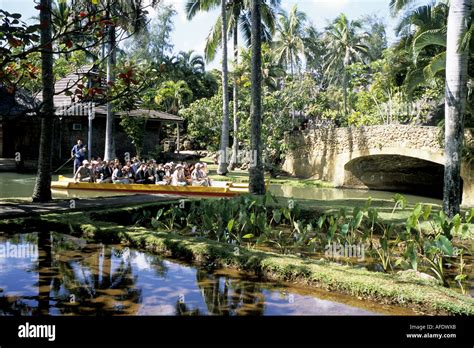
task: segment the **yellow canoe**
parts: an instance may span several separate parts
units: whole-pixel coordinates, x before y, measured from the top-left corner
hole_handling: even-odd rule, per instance
[[[127,193],[184,195],[204,196],[227,197],[248,193],[248,184],[234,184],[231,182],[213,182],[213,186],[208,187],[202,186],[182,186],[143,184],[128,184],[98,183],[75,182],[70,178],[59,176],[58,181],[51,182],[51,188],[62,190],[87,190],[121,192]]]

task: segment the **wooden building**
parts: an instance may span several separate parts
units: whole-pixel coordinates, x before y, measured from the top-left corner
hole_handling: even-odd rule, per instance
[[[55,108],[53,158],[54,162],[59,163],[70,158],[70,152],[73,145],[80,139],[86,144],[88,143],[89,111],[92,111],[94,116],[91,122],[92,136],[91,153],[92,157],[102,157],[105,146],[106,106],[91,102],[76,102],[67,91],[74,91],[78,83],[96,75],[92,66],[85,66],[77,71],[70,74],[55,83],[55,89],[56,93],[54,98]],[[40,133],[40,119],[33,110],[40,104],[42,98],[25,97],[25,93],[17,92],[15,96],[5,97],[8,93],[0,88],[1,97],[0,102],[0,158],[13,158],[17,152],[21,153],[23,160],[36,160],[38,156]],[[144,134],[143,154],[153,152],[162,141],[161,131],[164,124],[171,124],[178,129],[178,142],[179,140],[179,128],[184,119],[175,115],[153,110],[138,109],[127,113],[123,112],[115,112],[115,146],[117,158],[123,158],[124,153],[129,152],[132,156],[135,155],[135,147],[120,125],[120,119],[121,115],[127,114],[131,117],[143,117],[147,118]]]

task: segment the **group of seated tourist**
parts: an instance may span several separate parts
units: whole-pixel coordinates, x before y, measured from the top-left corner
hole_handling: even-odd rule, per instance
[[[156,160],[140,161],[137,157],[123,164],[117,159],[110,161],[104,161],[99,158],[91,161],[84,160],[75,173],[74,178],[74,182],[89,182],[104,183],[127,184],[150,184],[165,185],[184,186],[188,185],[197,186],[210,186],[211,182],[208,176],[206,163],[201,163],[189,164],[185,162],[176,164],[172,162],[163,164],[157,164]]]

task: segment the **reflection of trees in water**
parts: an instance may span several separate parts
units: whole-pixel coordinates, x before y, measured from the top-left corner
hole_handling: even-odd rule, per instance
[[[226,316],[229,315],[264,315],[264,299],[262,291],[258,284],[248,281],[244,281],[237,279],[232,279],[226,276],[223,277],[210,274],[204,270],[198,269],[196,275],[198,286],[199,286],[208,310],[209,314]],[[223,283],[220,279],[224,279]]]
[[[43,316],[45,315],[49,315],[50,292],[52,280],[57,275],[57,267],[53,267],[52,252],[51,237],[52,237],[50,232],[41,231],[38,235],[38,253],[39,251],[38,260],[38,314]]]
[[[0,296],[0,315],[49,315],[51,302],[63,314],[97,315],[126,314],[132,315],[136,313],[142,300],[141,290],[136,287],[137,276],[133,276],[131,255],[121,255],[118,250],[119,257],[113,258],[113,252],[117,253],[117,249],[102,245],[86,245],[82,248],[70,238],[64,238],[54,233],[46,232],[39,232],[37,238],[39,255],[37,265],[32,267],[31,271],[38,274],[38,294],[31,296]],[[158,267],[159,263],[155,261],[159,273],[166,272]],[[71,302],[71,295],[74,295],[75,302]]]
[[[149,254],[145,254],[145,258],[147,263],[151,266],[157,276],[161,278],[166,278],[168,269],[164,262],[164,260],[158,255]]]
[[[0,306],[2,315],[49,315],[50,297],[50,292],[52,280],[57,275],[57,268],[53,266],[52,259],[51,232],[44,232],[23,236],[14,236],[8,239],[10,243],[20,244],[21,243],[29,243],[36,240],[38,247],[38,261],[37,266],[32,267],[31,271],[38,273],[38,291],[37,295],[29,296],[14,296],[8,295],[0,297]],[[28,302],[37,302],[36,308]]]
[[[89,245],[89,250],[86,258],[77,261],[75,269],[72,261],[58,261],[61,276],[60,285],[56,294],[59,300],[58,306],[63,314],[77,314],[84,315],[89,314],[100,315],[123,314],[132,315],[136,313],[142,300],[142,291],[136,287],[137,276],[133,275],[132,263],[130,255],[121,255],[114,259],[120,263],[112,269],[113,251],[112,247],[101,245],[93,249]],[[72,294],[74,301],[70,302]]]

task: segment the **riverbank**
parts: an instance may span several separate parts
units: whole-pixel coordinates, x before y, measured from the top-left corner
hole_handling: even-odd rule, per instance
[[[309,287],[315,287],[338,292],[384,304],[392,304],[414,309],[421,314],[474,315],[474,299],[426,280],[407,277],[403,274],[388,274],[370,271],[360,268],[342,265],[326,260],[316,260],[235,246],[206,239],[179,235],[171,232],[157,232],[146,228],[129,225],[133,214],[143,208],[142,206],[107,209],[102,213],[96,211],[55,214],[45,214],[32,218],[20,218],[0,221],[0,229],[6,232],[17,233],[27,231],[31,229],[53,231],[70,234],[80,237],[108,242],[119,242],[162,255],[197,263],[208,268],[229,267],[253,273],[265,279],[301,283]],[[149,203],[145,207],[158,209],[161,203]]]

